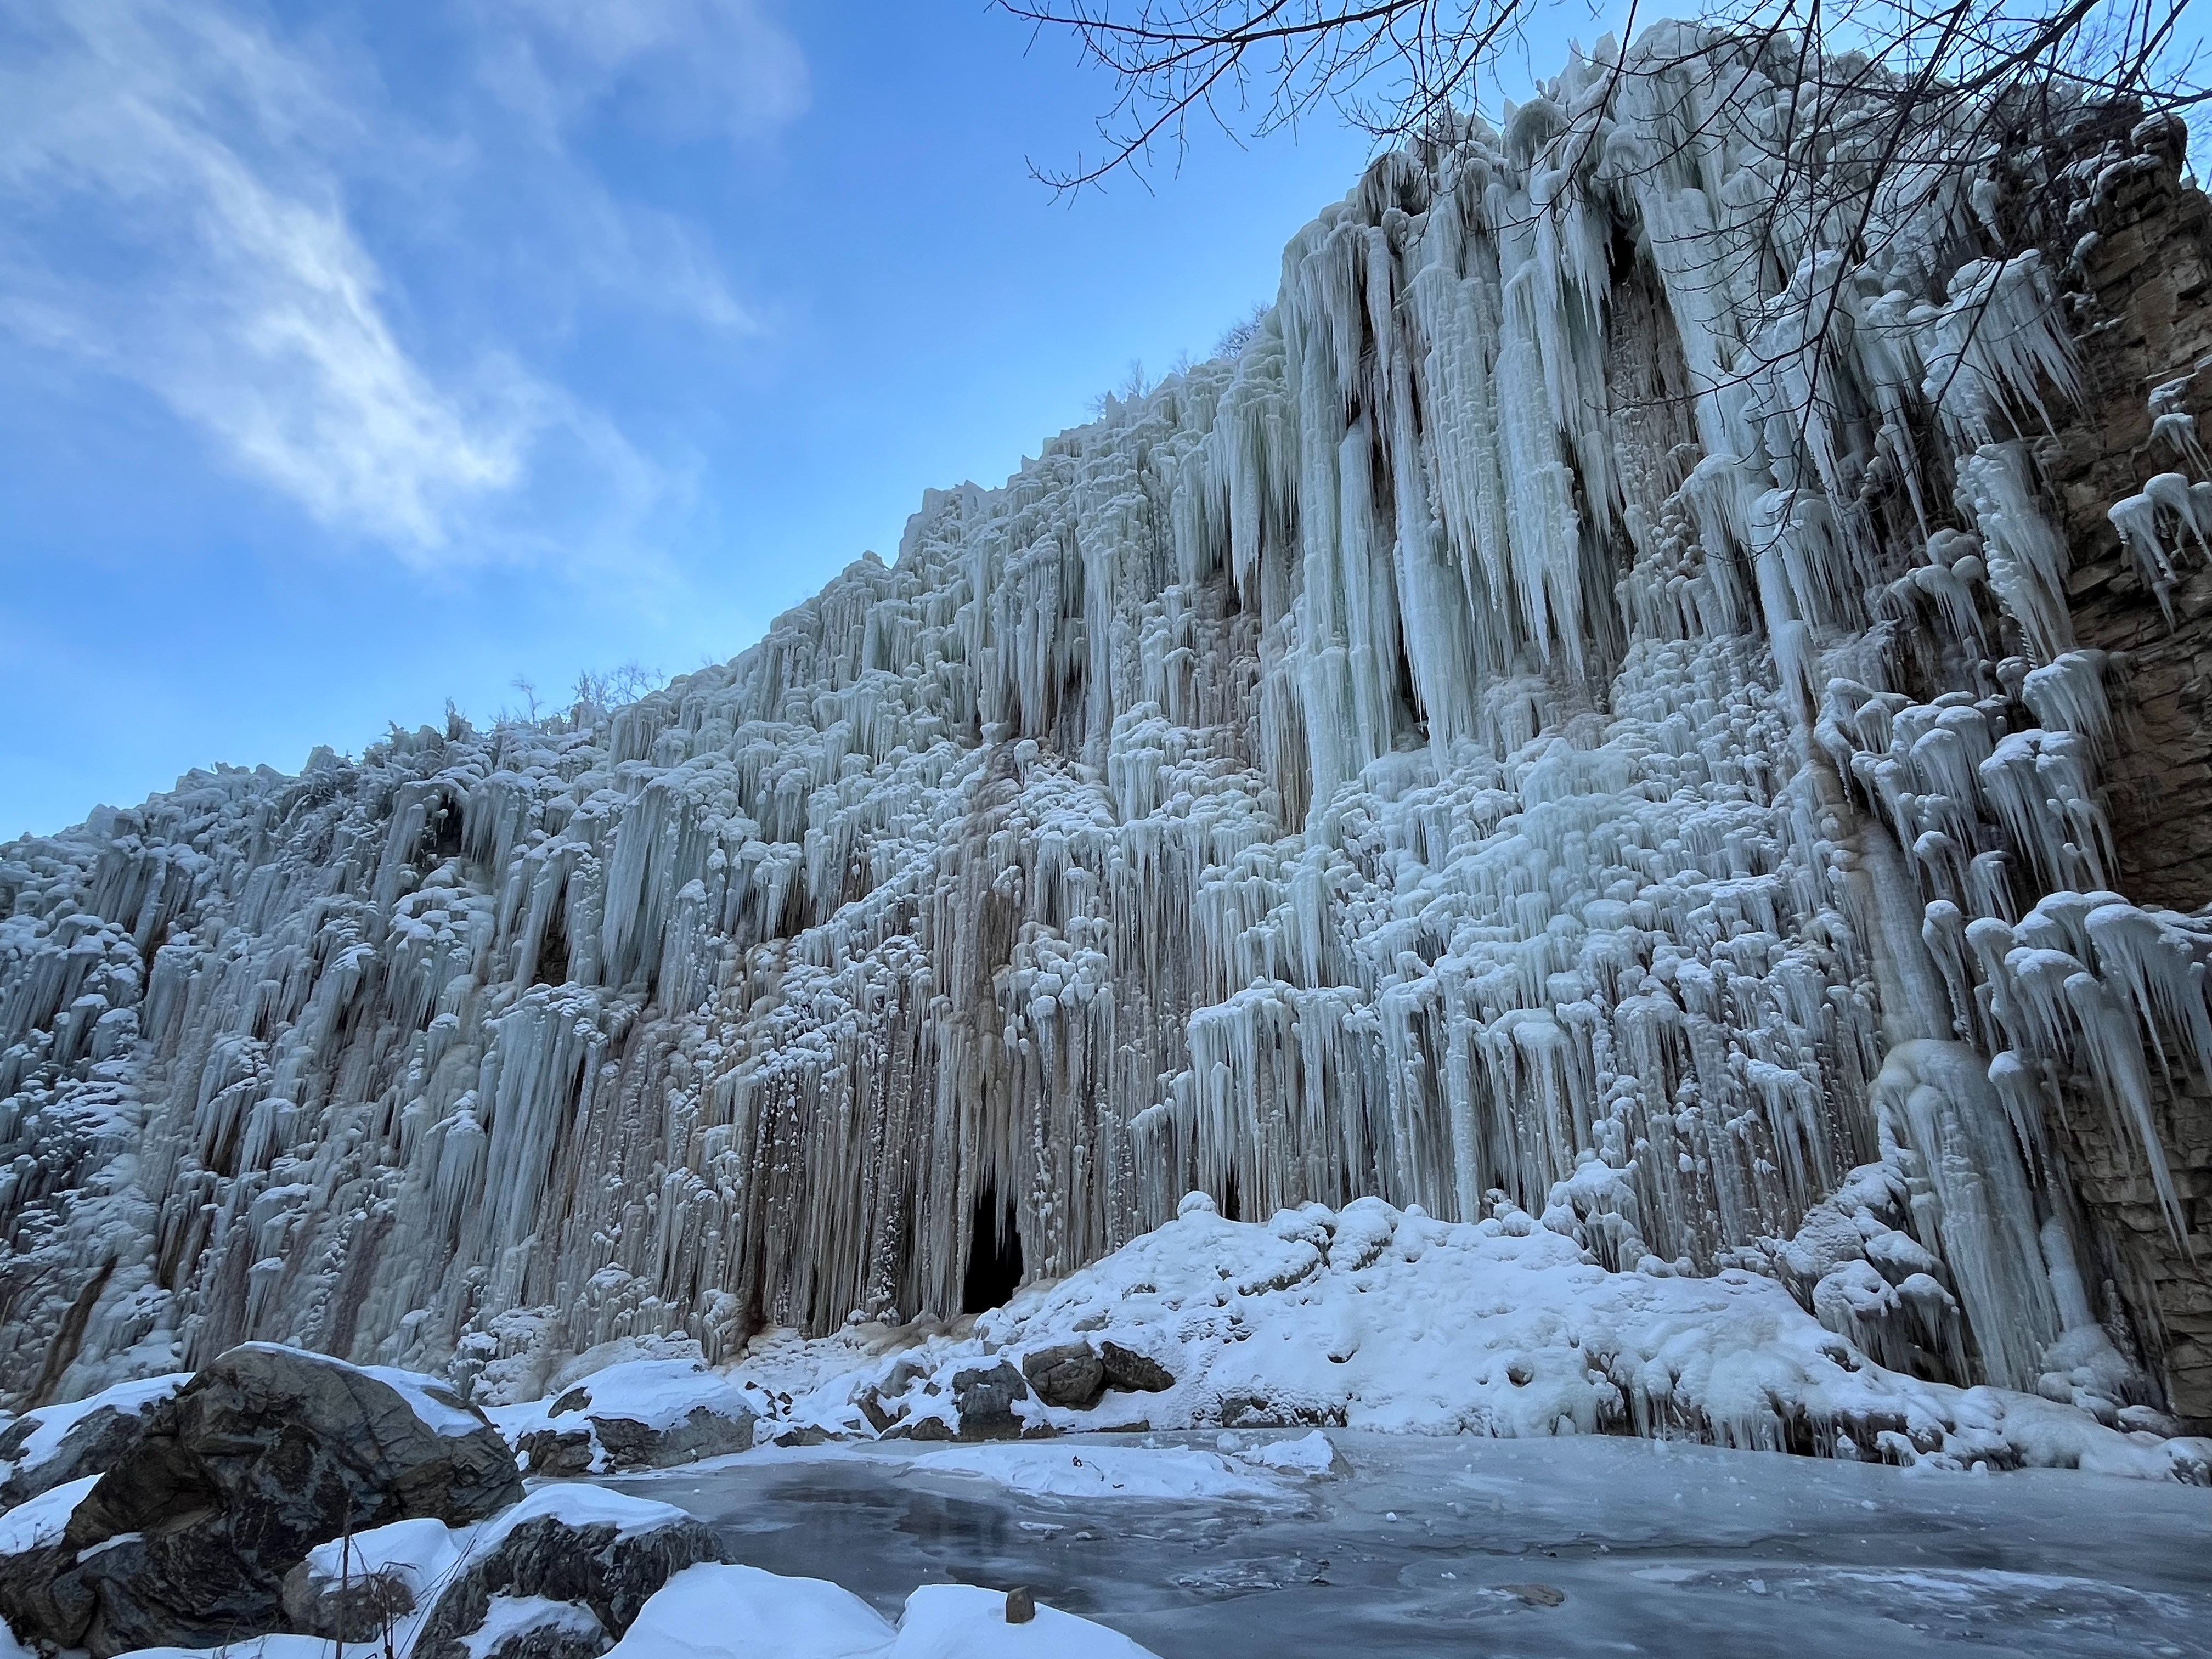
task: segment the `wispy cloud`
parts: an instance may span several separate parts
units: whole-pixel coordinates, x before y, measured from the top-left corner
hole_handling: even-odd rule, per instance
[[[286,494],[325,525],[421,559],[461,539],[479,550],[483,515],[510,522],[542,454],[599,467],[613,509],[635,513],[653,496],[653,471],[606,417],[585,407],[521,346],[492,334],[441,351],[389,265],[373,255],[348,192],[363,177],[391,178],[397,156],[420,161],[410,190],[459,188],[471,155],[532,156],[538,191],[560,203],[565,245],[532,249],[539,266],[578,273],[725,332],[755,326],[696,234],[678,219],[623,202],[574,163],[565,148],[564,126],[606,100],[636,95],[686,132],[763,131],[804,106],[804,66],[780,29],[749,0],[624,0],[586,7],[510,0],[510,27],[479,31],[483,74],[506,89],[471,118],[505,123],[498,139],[420,130],[360,73],[346,72],[244,4],[206,0],[0,0],[0,325],[29,345],[147,387],[208,436],[228,463]]]
[[[762,0],[601,0],[588,5],[568,0],[481,0],[507,48],[499,59],[499,77],[509,94],[552,123],[563,125],[610,104],[665,137],[683,140],[720,134],[744,140],[774,131],[804,112],[810,95],[805,60],[794,40]]]

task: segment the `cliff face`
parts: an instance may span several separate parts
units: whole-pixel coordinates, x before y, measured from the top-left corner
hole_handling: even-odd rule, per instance
[[[2212,1417],[2206,1278],[2212,928],[2182,915],[2212,897],[2203,696],[2212,494],[2194,430],[2206,210],[2176,182],[2176,135],[2091,112],[1970,161],[1942,154],[1838,252],[1807,173],[1783,169],[1783,66],[1668,28],[1638,44],[1626,76],[1582,63],[1508,123],[1385,158],[1286,249],[1282,294],[1259,338],[1057,440],[1000,489],[933,493],[890,567],[865,557],[741,657],[610,714],[397,735],[353,763],[320,752],[299,778],[226,770],[64,835],[0,848],[0,1374],[21,1398],[52,1398],[255,1337],[459,1372],[634,1334],[689,1334],[720,1356],[758,1327],[946,1312],[1099,1257],[1205,1190],[1231,1216],[1369,1194],[1462,1219],[1503,1196],[1576,1237],[1608,1272],[1773,1272],[1839,1331],[1926,1375],[2152,1397]],[[1817,135],[1848,176],[1849,129]],[[1827,345],[1796,349],[1832,304]]]

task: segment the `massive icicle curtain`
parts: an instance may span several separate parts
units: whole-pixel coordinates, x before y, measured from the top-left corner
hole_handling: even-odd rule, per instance
[[[958,1312],[980,1215],[1012,1205],[1025,1273],[1060,1274],[1164,1220],[1193,1187],[1242,1216],[1369,1194],[1458,1218],[1508,1200],[1580,1238],[1609,1271],[1775,1270],[1856,1335],[1894,1314],[1886,1355],[2025,1384],[2063,1332],[2094,1323],[2062,1157],[2041,1130],[2051,1091],[2082,1075],[2163,1181],[2150,1091],[2212,1058],[2200,933],[2119,898],[2098,776],[2116,736],[2101,659],[2071,648],[2057,538],[2022,441],[2080,395],[2036,202],[2090,184],[2064,148],[1913,155],[1856,232],[1834,211],[1869,135],[1792,125],[1786,53],[1665,28],[1571,68],[1497,133],[1478,121],[1381,161],[1286,249],[1279,301],[1256,341],[1059,437],[1001,489],[933,493],[890,566],[864,558],[742,656],[610,714],[394,735],[354,763],[321,754],[298,779],[227,770],[0,858],[0,1083],[9,1383],[51,1394],[259,1336],[415,1364],[686,1333],[721,1355],[759,1325]],[[2148,568],[2201,552],[2203,485],[2183,474],[2122,514]],[[1825,165],[1783,167],[1786,132]]]

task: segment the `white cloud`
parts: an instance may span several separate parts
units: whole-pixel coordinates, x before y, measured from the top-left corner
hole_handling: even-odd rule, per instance
[[[233,461],[294,497],[320,520],[417,550],[437,545],[455,501],[514,484],[547,396],[526,373],[492,362],[465,380],[434,377],[398,341],[385,308],[381,273],[348,225],[339,179],[320,155],[332,141],[362,137],[357,118],[305,63],[258,28],[206,6],[62,3],[0,70],[0,205],[11,231],[0,262],[0,318],[40,345],[64,349],[149,387],[216,440]]]
[[[565,123],[609,101],[663,137],[684,139],[720,134],[744,140],[781,127],[804,112],[810,96],[805,59],[796,42],[763,0],[483,0],[488,15],[507,25],[514,53],[502,63],[501,82],[511,94],[556,122]]]
[[[325,524],[420,559],[453,546],[531,550],[549,535],[521,528],[538,473],[591,465],[605,499],[587,518],[643,517],[659,486],[658,472],[609,421],[521,360],[529,349],[488,334],[461,349],[450,318],[419,315],[362,239],[349,186],[412,199],[422,223],[441,223],[453,260],[477,257],[465,187],[525,189],[546,209],[528,246],[509,253],[538,298],[584,284],[732,335],[757,329],[701,235],[678,217],[621,199],[568,153],[567,127],[610,100],[634,100],[661,136],[759,136],[793,117],[805,104],[805,64],[790,37],[753,0],[486,0],[473,34],[474,74],[499,94],[467,101],[449,131],[409,121],[356,58],[282,34],[245,0],[0,0],[0,326],[32,347],[146,386],[209,437],[229,463],[284,493]],[[471,167],[513,169],[514,178],[469,178]],[[578,481],[562,475],[553,493],[573,498]]]

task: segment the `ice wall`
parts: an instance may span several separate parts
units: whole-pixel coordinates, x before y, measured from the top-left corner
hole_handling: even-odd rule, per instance
[[[2067,1389],[2069,1367],[2126,1370],[2049,1113],[2061,1090],[2087,1091],[2172,1194],[2151,1103],[2212,1062],[2205,925],[2119,896],[2100,770],[2124,735],[2112,662],[2072,647],[2059,538],[2025,441],[2083,398],[2041,213],[2087,183],[2063,140],[1917,157],[1862,222],[1822,205],[1882,135],[1792,120],[1787,56],[1668,27],[1575,64],[1497,133],[1476,120],[1380,161],[1288,246],[1279,301],[1257,340],[1054,440],[1003,488],[932,493],[890,566],[864,556],[743,655],[623,708],[480,731],[457,719],[286,776],[225,769],[63,835],[0,848],[0,1379],[25,1401],[194,1361],[250,1335],[392,1363],[520,1372],[623,1334],[689,1335],[725,1355],[759,1326],[957,1312],[980,1221],[1011,1206],[1028,1276],[1062,1274],[1165,1219],[1194,1187],[1234,1216],[1370,1194],[1455,1220],[1513,1206],[1576,1238],[1607,1272],[1766,1271],[1887,1363],[1938,1376]],[[2112,512],[2149,570],[2203,556],[2205,484],[2184,473]]]

